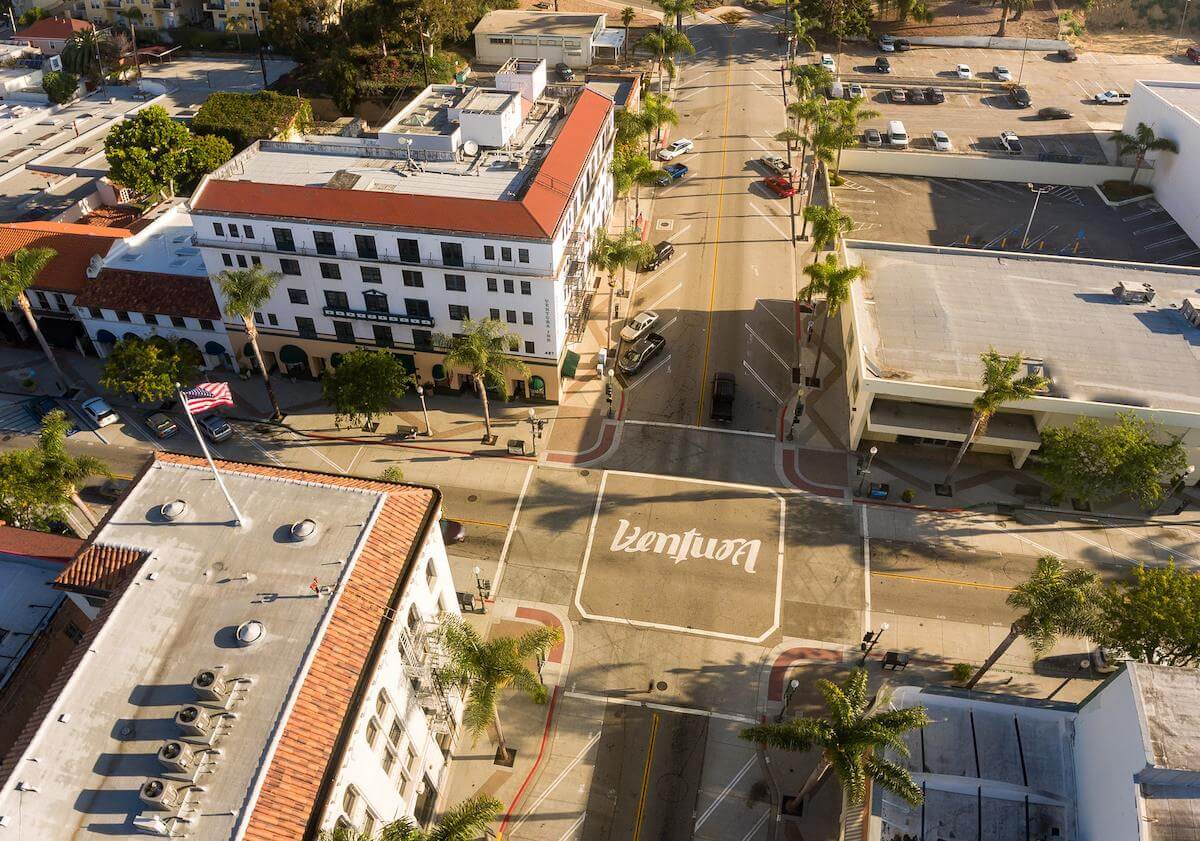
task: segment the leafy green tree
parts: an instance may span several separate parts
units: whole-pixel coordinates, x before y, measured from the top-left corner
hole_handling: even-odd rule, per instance
[[[1083,568],[1067,569],[1058,557],[1047,555],[1038,559],[1036,567],[1028,580],[1016,586],[1005,600],[1008,605],[1024,612],[1011,624],[1009,633],[964,686],[970,690],[980,679],[1004,654],[1020,636],[1027,639],[1036,656],[1040,657],[1052,648],[1060,635],[1069,634],[1087,635],[1094,625],[1100,594],[1095,573]]]
[[[494,724],[499,744],[498,755],[506,758],[509,754],[498,711],[499,694],[510,686],[524,693],[537,703],[546,703],[547,691],[540,679],[527,665],[530,660],[544,656],[564,639],[558,627],[542,626],[531,630],[519,637],[501,636],[486,640],[470,625],[457,617],[445,621],[439,631],[449,661],[440,677],[448,684],[458,687],[466,693],[463,721],[464,728],[475,737]]]
[[[832,103],[835,128],[837,155],[832,182],[840,185],[840,161],[842,149],[856,146],[859,141],[859,127],[861,121],[878,117],[880,112],[863,107],[864,99],[853,98]]]
[[[659,170],[644,153],[618,150],[614,155],[611,167],[614,183],[614,191],[619,196],[625,196],[632,192],[636,202],[638,198],[638,187],[651,185],[658,176]],[[624,203],[626,224],[628,224],[628,201]]]
[[[487,389],[493,389],[506,400],[509,392],[507,378],[509,374],[528,375],[528,368],[524,362],[508,353],[512,336],[504,323],[489,319],[480,321],[464,320],[461,327],[461,333],[440,341],[450,346],[445,358],[448,367],[465,370],[471,378],[482,401],[485,423],[484,441],[489,442],[493,439]]]
[[[823,262],[815,262],[804,268],[804,273],[810,280],[803,291],[807,300],[811,300],[814,293],[822,293],[825,298],[825,305],[820,336],[818,341],[817,354],[813,369],[813,376],[819,376],[820,365],[824,348],[824,340],[830,318],[838,314],[842,305],[849,299],[853,282],[864,277],[867,271],[861,266],[839,266],[837,255],[832,253],[827,255]]]
[[[341,824],[330,830],[323,830],[318,836],[318,841],[472,841],[485,835],[489,824],[499,816],[504,807],[502,802],[488,795],[477,794],[447,810],[432,828],[427,830],[419,827],[407,816],[384,826],[378,835],[369,835]]]
[[[248,269],[223,271],[216,279],[224,304],[224,311],[230,318],[240,318],[249,340],[256,365],[262,376],[273,410],[273,420],[280,420],[283,416],[258,344],[258,334],[253,315],[270,299],[281,277],[280,273],[268,271],[261,266],[254,266]]]
[[[642,36],[637,46],[655,54],[658,80],[657,92],[661,95],[664,91],[663,76],[664,72],[673,80],[677,72],[676,57],[680,54],[695,55],[695,47],[682,31],[663,26]]]
[[[636,15],[634,8],[630,6],[625,6],[620,13],[620,18],[624,31],[623,51],[626,58],[628,58],[629,44],[629,32],[632,21],[635,19]]]
[[[110,131],[105,140],[105,151],[113,179],[143,196],[175,195],[179,186],[194,181],[231,157],[232,148],[227,141],[206,136],[202,139],[194,137],[186,126],[176,121],[160,106],[151,106],[140,111],[132,118],[121,122]]]
[[[828,248],[836,248],[838,238],[854,230],[855,224],[852,218],[834,206],[810,205],[804,209],[805,218],[813,224],[812,235],[814,255],[813,262],[817,261],[819,252]]]
[[[1144,662],[1181,667],[1200,667],[1200,575],[1189,569],[1178,568],[1173,562],[1165,567],[1136,567],[1131,579],[1112,583],[1105,588],[1100,598],[1099,618],[1091,635],[1097,644]]]
[[[334,103],[342,114],[351,115],[359,99],[358,86],[359,73],[355,64],[343,56],[336,56],[327,62],[322,75],[325,84]]]
[[[665,24],[670,18],[674,18],[676,31],[682,33],[682,21],[684,17],[693,14],[695,9],[695,0],[653,0],[654,4],[663,11]]]
[[[49,12],[44,8],[36,5],[23,12],[17,19],[18,28],[24,28],[32,25],[32,24],[49,16]]]
[[[984,370],[981,375],[982,392],[972,402],[972,423],[947,473],[944,484],[949,485],[955,472],[975,438],[985,430],[990,419],[1005,403],[1025,401],[1045,390],[1049,383],[1048,378],[1036,373],[1030,373],[1017,377],[1024,365],[1023,354],[1017,353],[1005,358],[993,348],[980,355]]]
[[[855,36],[870,36],[870,23],[874,17],[873,0],[842,0],[842,2],[829,2],[829,0],[797,0],[793,7],[802,17],[815,21],[819,29],[832,39],[842,39]]]
[[[49,248],[20,248],[6,260],[0,262],[0,306],[7,310],[15,306],[21,310],[28,326],[60,380],[66,381],[66,377],[46,340],[34,315],[26,292],[36,281],[47,265],[57,256],[57,252]]]
[[[923,706],[874,711],[868,691],[868,679],[866,670],[854,669],[841,686],[823,679],[815,683],[825,702],[825,717],[803,717],[745,728],[740,735],[744,739],[778,749],[799,752],[820,749],[820,758],[798,795],[784,810],[795,813],[832,770],[838,778],[849,802],[854,805],[862,804],[866,795],[868,779],[916,806],[924,800],[921,789],[902,765],[884,758],[883,753],[889,747],[904,758],[910,753],[902,737],[906,732],[924,727],[930,721]]]
[[[1042,446],[1034,456],[1034,468],[1049,484],[1057,496],[1091,502],[1104,502],[1121,495],[1127,495],[1146,508],[1153,508],[1164,499],[1163,483],[1168,483],[1185,470],[1187,459],[1186,449],[1176,440],[1163,441],[1158,425],[1127,412],[1119,413],[1116,424],[1106,424],[1089,417],[1078,418],[1072,425],[1042,429]]]
[[[388,412],[391,400],[402,395],[411,384],[412,378],[406,369],[392,354],[382,350],[372,350],[359,348],[343,355],[338,365],[325,371],[321,378],[322,397],[335,411],[338,424],[345,420],[352,425],[373,424],[377,418]]]
[[[185,183],[190,184],[196,182],[206,174],[213,171],[228,161],[233,155],[233,148],[230,142],[224,138],[216,135],[198,134],[192,136],[190,144],[186,152],[186,164],[184,174]]]
[[[677,112],[671,105],[670,100],[667,96],[660,94],[648,94],[643,100],[641,106],[641,112],[646,115],[645,119],[654,127],[656,135],[654,139],[656,143],[661,140],[662,128],[665,124],[672,126],[679,124],[679,116]]]
[[[400,483],[404,481],[404,476],[402,468],[397,465],[391,465],[383,470],[380,475],[380,479],[386,482],[396,483]]]
[[[175,339],[165,339],[157,336],[146,340],[127,338],[116,344],[105,361],[104,371],[99,382],[106,389],[129,396],[139,402],[148,403],[163,400],[175,394],[175,384],[180,383],[189,386],[198,380],[200,359],[194,347]]]
[[[43,89],[50,101],[56,104],[64,104],[74,99],[77,93],[79,83],[79,79],[75,74],[63,71],[46,71],[43,75]]]
[[[1140,121],[1132,135],[1121,131],[1114,131],[1108,138],[1117,145],[1118,156],[1134,155],[1135,159],[1133,171],[1129,183],[1134,184],[1140,169],[1144,166],[1147,154],[1152,151],[1178,153],[1179,149],[1177,142],[1168,138],[1158,137],[1152,127]]]
[[[917,22],[928,24],[933,22],[935,16],[927,0],[898,0],[898,19],[901,23],[911,19]]]

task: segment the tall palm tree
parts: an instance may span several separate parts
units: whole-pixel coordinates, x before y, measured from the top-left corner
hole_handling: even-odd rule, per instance
[[[666,95],[658,94],[648,94],[641,104],[641,111],[647,115],[646,120],[655,128],[655,135],[653,139],[655,143],[661,142],[661,130],[663,125],[676,126],[679,122],[678,112],[670,105],[670,100]],[[650,148],[650,140],[648,136],[648,151]]]
[[[625,6],[620,13],[620,18],[624,31],[623,52],[626,59],[628,58],[629,44],[629,32],[631,24],[637,14],[632,6]]]
[[[807,300],[811,300],[814,292],[824,293],[825,299],[825,307],[822,320],[822,325],[813,372],[813,377],[819,377],[819,370],[824,347],[824,340],[830,318],[837,315],[842,305],[848,300],[853,282],[864,277],[866,273],[863,266],[839,266],[836,253],[827,254],[824,262],[815,262],[804,268],[804,273],[811,279],[803,291]]]
[[[617,145],[621,147],[631,147],[640,146],[643,137],[647,137],[653,132],[654,124],[648,112],[643,109],[635,111],[627,109],[622,109],[615,112],[614,119]]]
[[[848,99],[834,103],[834,117],[836,121],[837,147],[837,154],[832,181],[840,184],[840,161],[842,149],[856,145],[858,141],[858,133],[859,125],[862,120],[871,119],[880,116],[880,112],[864,107],[862,99]]]
[[[78,487],[89,478],[95,476],[112,477],[111,471],[103,461],[89,455],[73,456],[66,452],[65,441],[71,425],[63,411],[55,409],[43,418],[37,446],[40,458],[40,478],[57,489],[63,498],[70,500],[93,528],[98,523],[97,519],[78,494]]]
[[[990,418],[1006,403],[1027,400],[1048,386],[1049,380],[1040,374],[1030,373],[1017,377],[1024,363],[1022,353],[1016,353],[1009,357],[1002,356],[992,348],[980,355],[984,368],[981,378],[982,392],[973,401],[971,426],[950,467],[943,484],[949,485],[954,474],[976,436],[986,430]]]
[[[902,734],[926,726],[930,722],[923,706],[875,711],[868,693],[868,680],[866,670],[855,669],[840,686],[828,680],[819,680],[816,685],[826,703],[825,717],[802,717],[779,723],[762,724],[743,729],[742,738],[778,749],[803,752],[819,748],[821,754],[817,764],[797,796],[785,811],[792,811],[814,792],[831,770],[835,773],[850,804],[858,805],[864,802],[870,780],[916,806],[924,800],[921,789],[902,765],[884,758],[883,751],[889,747],[902,756],[909,756]]]
[[[663,26],[643,36],[637,44],[655,54],[656,58],[659,94],[664,91],[663,76],[664,70],[672,80],[677,72],[675,57],[679,54],[695,55],[695,48],[688,37],[681,31]]]
[[[136,6],[126,6],[117,11],[118,16],[124,18],[129,28],[131,38],[132,50],[135,66],[135,78],[140,81],[141,77],[140,64],[140,58],[138,52],[136,37],[136,26],[135,21],[139,23],[143,21],[144,15],[141,9]]]
[[[271,271],[257,265],[247,269],[227,270],[216,277],[224,302],[224,311],[229,317],[241,319],[252,349],[256,364],[262,376],[273,410],[273,420],[280,420],[283,416],[258,344],[258,334],[254,319],[255,315],[271,297],[281,277],[280,273]]]
[[[793,129],[789,128],[777,133],[774,137],[776,141],[785,143],[788,166],[792,168],[792,153],[793,147],[799,144],[804,138],[800,133]]]
[[[638,187],[651,184],[658,175],[659,171],[646,154],[639,152],[635,154],[618,152],[613,158],[611,169],[614,181],[614,189],[617,195],[625,196],[632,192],[636,204],[638,200]],[[626,225],[628,225],[628,214],[629,204],[627,200],[624,204],[624,213]]]
[[[640,229],[629,227],[615,237],[611,236],[602,225],[595,232],[588,258],[589,264],[600,271],[607,273],[609,277],[609,289],[615,291],[617,284],[615,278],[616,272],[630,266],[638,266],[650,259],[654,252],[653,246],[642,240]],[[610,295],[606,341],[609,346],[612,342],[612,329],[613,303]]]
[[[1140,170],[1145,163],[1147,153],[1153,151],[1164,151],[1178,154],[1179,149],[1178,145],[1174,140],[1158,137],[1152,128],[1140,121],[1132,135],[1121,131],[1116,131],[1111,134],[1109,139],[1116,143],[1119,157],[1131,154],[1135,155],[1135,163],[1129,184],[1134,183]]]
[[[692,14],[695,8],[695,0],[653,0],[654,4],[660,8],[664,14],[664,24],[670,16],[675,18],[675,30],[682,34],[682,17]]]
[[[810,205],[804,209],[805,218],[813,224],[812,236],[814,249],[813,263],[817,261],[819,252],[828,247],[836,248],[838,238],[854,229],[855,224],[852,218],[834,206]]]
[[[487,795],[477,794],[447,810],[433,828],[426,830],[419,827],[408,816],[386,824],[377,835],[369,835],[341,824],[329,830],[323,830],[318,836],[319,841],[472,841],[484,835],[489,824],[497,818],[505,806],[501,801]]]
[[[827,169],[835,160],[835,150],[840,149],[841,138],[839,126],[832,119],[832,115],[827,109],[814,124],[810,140],[811,157],[808,188],[804,203],[806,207],[812,205],[819,169],[823,163]],[[808,220],[806,216],[802,229],[802,236],[806,235]]]
[[[1028,580],[1016,586],[1006,599],[1008,606],[1024,611],[1011,625],[1009,633],[965,685],[966,690],[973,688],[979,680],[1004,654],[1018,637],[1025,637],[1038,658],[1050,650],[1061,634],[1087,634],[1093,622],[1099,591],[1098,579],[1093,571],[1081,568],[1067,570],[1061,560],[1051,555],[1039,557],[1035,570]]]
[[[533,629],[518,637],[503,636],[488,640],[483,639],[473,627],[459,618],[445,620],[440,630],[441,638],[448,657],[448,664],[440,677],[448,683],[458,687],[466,693],[463,724],[467,731],[477,736],[493,724],[499,741],[497,756],[508,759],[509,752],[498,713],[499,692],[511,686],[525,693],[536,703],[546,703],[547,691],[540,679],[526,664],[531,659],[544,656],[562,641],[562,630],[556,627],[544,626]]]
[[[504,323],[490,319],[478,321],[472,320],[463,320],[461,333],[450,338],[445,360],[447,366],[465,370],[473,381],[482,402],[485,424],[484,443],[491,443],[493,439],[487,389],[494,389],[506,400],[509,394],[507,376],[511,372],[524,376],[529,373],[525,363],[508,353],[512,338]]]
[[[30,329],[60,380],[65,382],[66,378],[43,334],[33,314],[27,291],[37,280],[43,270],[58,254],[52,248],[20,248],[7,260],[0,262],[0,303],[6,310],[15,306],[20,309]]]

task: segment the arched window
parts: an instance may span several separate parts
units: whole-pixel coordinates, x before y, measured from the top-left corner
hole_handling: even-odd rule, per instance
[[[434,559],[430,558],[427,563],[426,570],[426,580],[428,588],[432,591],[435,589],[437,577],[437,572]]]

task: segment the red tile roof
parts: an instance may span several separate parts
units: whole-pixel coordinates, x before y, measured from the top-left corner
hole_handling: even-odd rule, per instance
[[[55,579],[55,588],[91,595],[107,596],[123,583],[140,565],[148,553],[141,550],[95,544],[90,544],[77,554],[68,566]]]
[[[289,185],[210,179],[190,203],[198,211],[270,216],[336,222],[347,222],[507,235],[536,239],[552,237],[561,221],[575,185],[600,133],[607,124],[614,104],[606,96],[584,88],[521,201],[506,201],[340,189],[321,186]]]
[[[7,258],[20,248],[52,248],[58,255],[48,264],[33,287],[61,292],[76,293],[82,289],[86,280],[86,271],[92,256],[106,256],[114,241],[131,235],[132,231],[115,228],[103,228],[87,225],[49,222],[0,223],[0,259]]]
[[[127,311],[215,320],[220,320],[221,314],[208,278],[104,268],[96,279],[90,279],[75,300],[75,305]]]
[[[74,537],[37,532],[9,526],[0,525],[0,552],[20,556],[61,563],[68,563],[83,545],[83,541]]]
[[[15,33],[15,39],[44,39],[65,40],[70,38],[74,33],[91,29],[92,25],[89,21],[80,19],[52,17],[37,21],[28,27]]]

